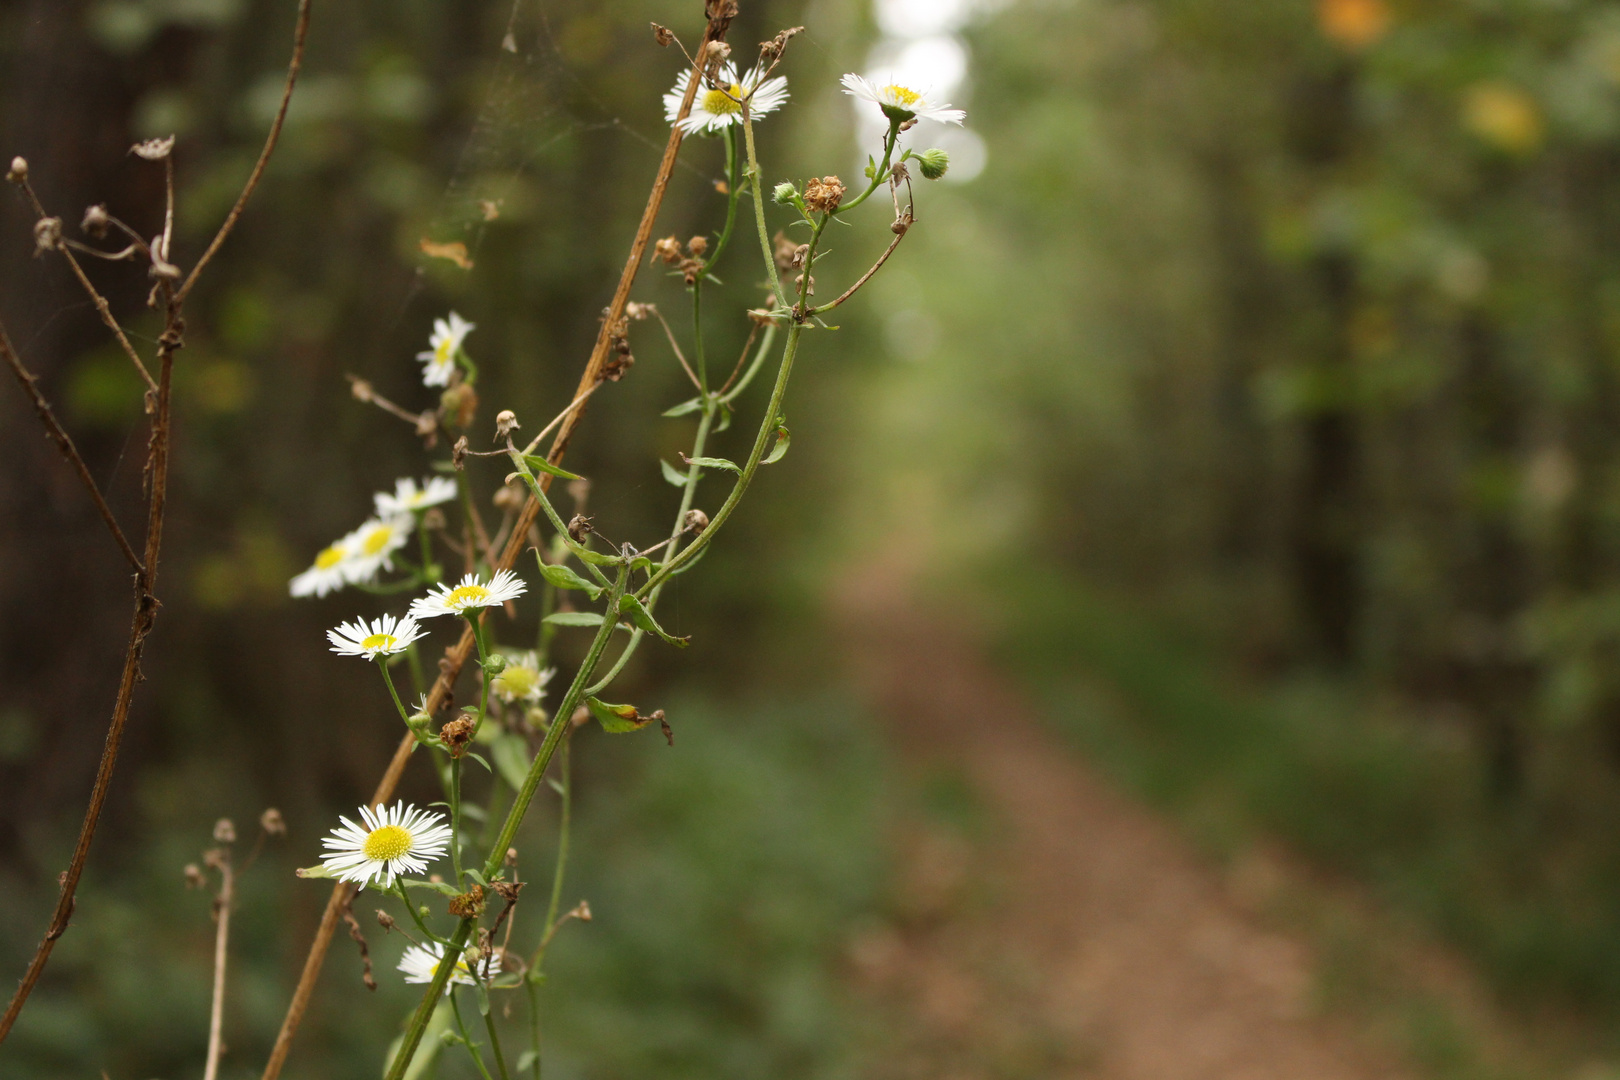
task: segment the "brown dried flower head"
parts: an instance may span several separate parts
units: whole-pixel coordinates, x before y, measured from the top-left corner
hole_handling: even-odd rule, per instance
[[[87,208],[81,221],[81,231],[95,238],[105,237],[109,225],[110,219],[105,205],[97,204]]]
[[[458,758],[464,754],[473,737],[475,729],[475,722],[464,714],[441,726],[440,737],[452,758]]]
[[[169,157],[172,152],[176,137],[172,135],[164,138],[155,138],[143,141],[132,146],[129,152],[147,161],[160,161]]]
[[[709,246],[709,242],[706,236],[699,235],[691,238],[688,242],[687,246],[690,253],[693,257],[702,257],[707,251]]]
[[[482,886],[474,884],[468,892],[449,898],[448,909],[450,914],[460,918],[475,918],[481,915],[484,909],[484,890]]]
[[[503,410],[496,416],[496,435],[497,441],[506,438],[512,431],[521,428],[513,410]]]
[[[655,241],[653,259],[672,265],[681,261],[682,257],[681,245],[677,237],[672,235]]]
[[[234,823],[228,818],[219,818],[213,829],[213,839],[219,843],[234,843],[237,837]]]
[[[35,253],[36,257],[46,252],[59,249],[62,235],[62,222],[60,218],[52,217],[46,217],[38,220],[34,227]]]
[[[281,811],[274,807],[270,807],[263,812],[259,819],[260,828],[269,836],[284,836],[287,830]]]
[[[577,544],[582,544],[585,538],[594,530],[590,518],[581,514],[577,514],[569,521],[567,529],[570,538]]]
[[[675,39],[673,32],[668,28],[655,22],[651,24],[657,44],[662,47],[667,47],[673,43]]]
[[[700,532],[708,527],[710,520],[706,513],[699,509],[693,508],[686,513],[683,523],[684,531],[691,532]]]
[[[27,180],[29,172],[29,165],[25,158],[16,155],[12,160],[6,178],[9,182],[20,184]]]
[[[845,188],[838,176],[829,176],[819,179],[813,178],[807,183],[803,195],[806,206],[815,213],[832,213],[836,211],[845,193]]]

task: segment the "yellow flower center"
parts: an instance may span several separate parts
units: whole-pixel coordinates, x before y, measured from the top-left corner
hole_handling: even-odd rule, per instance
[[[895,105],[908,108],[918,103],[922,98],[921,94],[906,87],[894,84],[890,84],[884,88],[884,95]]]
[[[746,91],[738,84],[733,83],[724,91],[717,89],[709,89],[702,98],[702,108],[712,115],[729,115],[741,112],[741,100]]]
[[[393,634],[379,633],[368,636],[359,643],[363,650],[377,650],[382,651],[393,650],[398,640]]]
[[[442,366],[450,363],[452,358],[453,342],[452,338],[446,337],[437,344],[434,351],[435,363]]]
[[[511,664],[495,678],[494,685],[501,692],[513,698],[523,698],[531,694],[539,684],[540,672],[533,668]]]
[[[318,554],[315,561],[315,566],[319,569],[325,570],[330,569],[343,561],[345,553],[343,548],[338,545],[332,545]]]
[[[368,859],[378,861],[398,859],[409,852],[413,846],[413,838],[407,830],[397,825],[387,825],[370,832],[363,845],[363,852]]]
[[[363,543],[363,550],[368,555],[377,555],[386,547],[393,535],[393,527],[384,525],[375,528],[368,534]]]
[[[461,585],[445,596],[445,604],[450,607],[455,608],[475,605],[489,598],[490,592],[485,586],[477,584]]]

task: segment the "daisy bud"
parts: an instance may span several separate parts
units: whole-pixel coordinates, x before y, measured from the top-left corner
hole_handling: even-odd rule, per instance
[[[694,236],[688,243],[687,247],[692,256],[700,257],[707,252],[709,243],[707,237],[701,236]]]
[[[799,193],[794,185],[790,182],[785,181],[775,186],[772,195],[773,201],[780,205],[787,206],[792,205],[799,198]]]
[[[228,818],[221,818],[216,823],[213,830],[213,838],[220,843],[234,843],[237,837],[233,822]]]
[[[496,433],[497,441],[506,438],[512,430],[517,429],[521,426],[512,410],[503,410],[496,416]]]
[[[936,147],[924,151],[916,156],[923,177],[930,180],[938,180],[946,174],[949,166],[949,155],[945,150]]]
[[[502,673],[508,667],[508,661],[504,655],[496,653],[489,656],[482,666],[485,674],[492,678]]]
[[[666,27],[654,22],[652,27],[657,44],[662,47],[667,47],[673,43],[675,39],[673,32]]]
[[[702,511],[695,508],[687,511],[683,523],[685,532],[700,532],[708,527],[710,518]]]
[[[10,183],[21,184],[27,180],[29,173],[29,167],[26,159],[20,156],[15,156],[12,160],[6,178]]]
[[[284,836],[287,830],[281,812],[276,807],[266,808],[259,818],[260,827],[265,833],[271,836]]]
[[[61,218],[47,217],[37,221],[34,228],[34,237],[36,246],[35,257],[45,252],[55,250],[60,246],[62,229]]]
[[[87,208],[81,222],[81,231],[93,237],[100,238],[105,236],[109,223],[109,216],[104,205],[97,204]]]

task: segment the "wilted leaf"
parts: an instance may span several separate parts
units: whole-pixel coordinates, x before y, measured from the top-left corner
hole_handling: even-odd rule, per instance
[[[466,245],[459,241],[440,243],[422,237],[420,241],[420,251],[431,258],[445,259],[463,270],[471,270],[475,264],[468,256]]]

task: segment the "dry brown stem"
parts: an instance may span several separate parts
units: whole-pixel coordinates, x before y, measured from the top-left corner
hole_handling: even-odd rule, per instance
[[[547,460],[559,465],[585,411],[583,400],[601,382],[611,349],[613,330],[623,315],[674,168],[683,135],[678,121],[688,116],[700,83],[700,72],[695,69],[675,122],[619,282],[576,392],[577,408],[572,407],[551,445]],[[261,1080],[277,1080],[284,1065],[294,1036],[308,1006],[339,919],[354,886],[342,882],[334,887]],[[470,626],[449,656],[427,699],[427,713],[432,714],[440,708],[476,645]],[[537,498],[527,499],[495,568],[509,570],[527,545],[527,533],[541,511]],[[405,734],[371,800],[372,806],[389,800],[414,748],[415,735]],[[705,54],[708,42],[723,39],[737,6],[729,0],[708,0],[709,16],[699,57]],[[549,491],[551,474],[543,474],[538,480]]]
[[[203,1080],[217,1080],[219,1062],[224,1048],[222,1030],[231,907],[234,899],[234,874],[228,849],[220,849],[219,857],[213,861],[221,876],[221,886],[215,902],[216,926],[213,985],[208,1047]]]
[[[30,399],[49,436],[72,466],[91,497],[115,541],[137,575],[144,575],[145,571],[140,559],[122,530],[71,438],[56,418],[50,405],[36,385],[37,377],[28,372],[21,362],[9,338],[4,325],[0,323],[0,351]]]
[[[61,250],[106,323],[148,382],[148,410],[151,420],[147,457],[143,471],[148,499],[146,540],[136,584],[131,629],[116,698],[93,788],[69,866],[60,877],[59,899],[44,935],[0,1022],[0,1043],[4,1042],[42,974],[57,941],[68,927],[76,905],[76,893],[99,819],[104,809],[140,671],[140,662],[160,606],[155,591],[167,501],[172,409],[173,356],[184,344],[183,300],[204,265],[223,243],[257,184],[276,145],[301,61],[308,27],[310,0],[300,0],[289,73],[279,111],[259,161],[221,230],[178,292],[169,277],[160,275],[154,296],[162,300],[165,327],[157,342],[158,377],[154,381],[104,300],[66,249]],[[165,250],[156,254],[167,260],[168,231],[173,209],[166,205]],[[43,211],[23,175],[22,184],[42,217]],[[166,156],[166,188],[172,200],[172,178]]]

